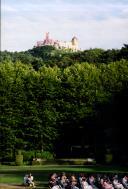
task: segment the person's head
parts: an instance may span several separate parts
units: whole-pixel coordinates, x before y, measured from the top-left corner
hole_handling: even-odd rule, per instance
[[[86,177],[82,177],[82,181],[86,181]]]
[[[90,179],[94,180],[95,179],[93,175],[92,176],[91,174]]]
[[[73,183],[77,182],[77,180],[75,176],[76,175],[71,175],[71,182],[75,182]]]
[[[55,173],[54,172],[51,176],[51,180],[52,178],[53,180],[57,178],[57,174]]]
[[[84,177],[84,173],[80,173],[79,175],[80,177]]]
[[[114,179],[118,179],[118,175],[116,175],[115,174]]]

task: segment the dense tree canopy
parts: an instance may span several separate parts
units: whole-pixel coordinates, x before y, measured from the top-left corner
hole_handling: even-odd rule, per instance
[[[0,77],[0,132],[2,140],[0,144],[1,156],[2,160],[13,158],[16,149],[42,151],[54,151],[58,157],[62,156],[71,157],[77,157],[78,155],[71,151],[72,146],[78,145],[82,146],[81,157],[93,157],[102,162],[107,149],[109,149],[117,162],[126,161],[128,155],[125,150],[126,146],[126,134],[124,130],[126,118],[126,113],[123,106],[128,106],[128,49],[127,44],[119,50],[111,49],[113,50],[92,49],[75,53],[55,50],[53,47],[45,47],[37,48],[24,52],[16,52],[12,53],[7,51],[1,52]],[[121,135],[125,137],[119,144],[118,139]],[[118,153],[120,153],[120,157],[116,158]]]

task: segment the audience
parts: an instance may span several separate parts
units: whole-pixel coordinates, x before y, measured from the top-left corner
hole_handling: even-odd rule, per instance
[[[118,175],[107,174],[109,175],[103,174],[98,174],[92,175],[94,174],[89,175],[85,175],[84,173],[77,174],[73,174],[69,175],[65,173],[59,174],[53,173],[50,177],[49,183],[49,187],[52,189],[128,189],[128,177],[127,175],[121,176],[121,173],[118,177]]]

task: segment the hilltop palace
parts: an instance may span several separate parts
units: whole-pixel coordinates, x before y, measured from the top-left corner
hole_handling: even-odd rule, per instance
[[[78,39],[75,37],[72,38],[71,41],[68,42],[64,41],[65,42],[61,41],[60,41],[52,39],[49,38],[49,32],[47,32],[44,40],[42,41],[37,41],[37,45],[36,43],[35,47],[48,46],[46,45],[52,46],[58,49],[70,49],[74,52],[78,51]]]

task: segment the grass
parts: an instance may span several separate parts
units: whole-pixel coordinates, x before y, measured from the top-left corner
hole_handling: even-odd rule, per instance
[[[63,172],[63,171],[67,173],[76,173],[76,174],[81,172],[92,173],[128,173],[128,169],[127,167],[107,166],[84,166],[66,165],[52,165],[34,166],[7,166],[1,165],[0,168],[0,183],[8,183],[13,184],[11,183],[18,184],[22,184],[23,182],[23,178],[26,173],[32,173],[35,179],[35,181],[38,187],[40,188],[45,187],[43,188],[47,188],[48,185],[49,175],[54,172],[59,173]]]

